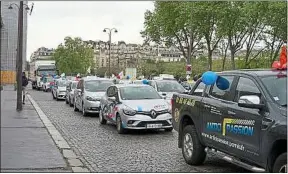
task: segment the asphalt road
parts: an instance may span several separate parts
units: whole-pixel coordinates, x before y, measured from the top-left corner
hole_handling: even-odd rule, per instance
[[[94,116],[87,117],[83,117],[80,112],[74,112],[72,107],[70,107],[63,101],[59,101],[53,100],[51,92],[46,92],[29,90],[30,94],[50,120],[66,140],[71,147],[91,172],[176,172],[208,172],[212,173],[221,172],[227,172],[231,173],[240,172],[248,172],[248,171],[215,157],[208,155],[204,164],[200,166],[191,166],[186,164],[182,156],[181,150],[177,146],[177,132],[151,131],[142,131],[130,132],[124,135],[117,134],[116,127],[110,124],[104,125],[99,125],[99,118]]]

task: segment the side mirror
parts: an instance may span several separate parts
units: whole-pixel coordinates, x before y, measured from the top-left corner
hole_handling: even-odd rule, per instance
[[[109,99],[107,100],[114,102],[116,101],[116,97],[112,96],[107,98]]]
[[[187,86],[183,87],[187,90],[191,90],[189,86]]]
[[[66,86],[66,90],[70,91],[70,87],[68,86]]]
[[[261,101],[259,96],[255,95],[244,95],[246,96],[241,96],[238,101],[238,106],[246,108],[258,109],[262,109],[264,106],[264,104],[261,104]]]
[[[190,90],[186,90],[182,93],[185,94],[189,94]]]

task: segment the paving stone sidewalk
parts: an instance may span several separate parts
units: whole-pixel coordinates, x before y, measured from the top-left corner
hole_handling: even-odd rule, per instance
[[[1,92],[1,172],[62,172],[72,172],[71,167],[68,166],[66,161],[55,144],[30,101],[26,97],[26,102],[21,112],[16,112],[16,91],[14,91],[14,86],[4,86]]]

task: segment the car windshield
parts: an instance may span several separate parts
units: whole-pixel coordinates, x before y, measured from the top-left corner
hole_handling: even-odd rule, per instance
[[[149,86],[128,86],[126,87],[120,88],[120,93],[122,100],[136,100],[153,99],[161,99],[161,97],[153,87]]]
[[[54,70],[38,70],[37,76],[38,74],[38,76],[45,75],[49,75],[47,74],[51,75],[55,75],[56,73],[56,71]]]
[[[262,78],[262,81],[265,86],[272,97],[272,98],[274,101],[282,106],[287,107],[287,77],[286,75],[282,76],[278,76],[272,75],[274,76],[266,76]]]
[[[71,89],[76,89],[78,83],[77,82],[73,82],[71,86]]]
[[[113,82],[112,81],[104,80],[92,80],[90,81],[86,81],[85,84],[85,90],[91,92],[105,92],[109,86],[113,85]]]
[[[161,81],[157,82],[157,87],[159,92],[177,92],[181,93],[185,92],[185,88],[180,84],[176,81]]]
[[[58,86],[61,87],[65,87],[67,85],[67,81],[65,81],[61,80],[63,81],[58,81]]]

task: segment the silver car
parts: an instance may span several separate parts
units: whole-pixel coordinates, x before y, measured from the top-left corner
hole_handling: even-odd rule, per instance
[[[66,99],[66,103],[67,105],[68,103],[71,108],[74,104],[74,90],[76,89],[78,82],[79,81],[69,81],[66,88],[66,97],[65,101]]]
[[[173,80],[150,80],[149,83],[153,88],[155,88],[158,93],[165,98],[170,101],[173,95],[173,94],[178,93],[187,93],[188,91],[180,84],[177,81]]]
[[[42,90],[45,92],[47,92],[51,90],[51,87],[53,83],[54,79],[51,77],[46,77],[43,79]]]
[[[52,92],[53,99],[60,100],[60,99],[64,100],[66,96],[66,85],[67,81],[62,79],[58,79],[54,81],[56,82],[55,83],[53,87]]]
[[[107,120],[115,124],[116,124],[118,133],[124,133],[128,129],[164,129],[167,131],[173,131],[172,124],[171,107],[169,103],[158,94],[156,90],[152,87],[148,85],[140,84],[117,84],[109,87],[104,95],[101,100],[101,108],[99,116],[99,120],[101,124],[106,124]]]
[[[100,100],[101,98],[105,93],[108,87],[114,84],[112,80],[108,79],[93,77],[86,77],[81,79],[77,85],[77,87],[74,91],[74,111],[82,111],[83,116],[87,116],[88,113],[99,113],[100,107]]]

